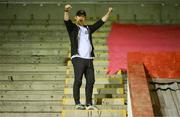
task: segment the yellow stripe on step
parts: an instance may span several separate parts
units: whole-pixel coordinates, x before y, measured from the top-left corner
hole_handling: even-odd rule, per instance
[[[126,115],[127,111],[123,109],[119,110],[62,110],[62,117],[126,117]]]
[[[113,84],[123,84],[123,79],[121,78],[96,78],[95,80],[95,84],[110,84],[108,85]],[[73,84],[74,80],[74,78],[69,78],[65,80],[65,84]],[[85,83],[87,81],[84,79],[83,78],[82,83]]]
[[[124,94],[124,88],[94,88],[93,90],[93,94]],[[64,88],[64,94],[73,94],[73,88]],[[85,88],[80,88],[80,94],[85,94]]]

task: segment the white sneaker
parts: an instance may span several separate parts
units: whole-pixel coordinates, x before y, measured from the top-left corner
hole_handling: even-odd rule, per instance
[[[86,109],[84,105],[80,104],[76,104],[78,105],[75,105],[75,109],[78,110],[85,110]]]
[[[86,108],[86,110],[100,110],[95,106],[91,105],[87,105]]]

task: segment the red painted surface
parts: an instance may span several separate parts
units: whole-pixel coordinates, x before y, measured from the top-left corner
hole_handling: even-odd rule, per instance
[[[163,78],[180,78],[180,52],[130,52],[132,53],[128,53],[128,80],[132,105],[133,117],[154,117],[154,114],[151,101],[150,96],[148,85],[148,78],[151,77],[158,78],[156,77]]]
[[[152,104],[150,97],[149,89],[148,88],[148,84],[146,76],[144,67],[142,63],[135,63],[133,64],[128,64],[128,80],[130,92],[132,108],[133,113],[133,117],[154,117],[154,114]]]
[[[149,75],[154,78],[180,78],[180,52],[131,52],[133,53],[128,53],[128,64],[140,64],[138,63],[144,64],[147,70]]]
[[[143,25],[123,24],[116,24],[116,23],[112,25],[112,29],[110,33],[108,38],[109,56],[109,73],[111,74],[115,73],[120,69],[127,69],[127,53],[130,52],[137,52],[141,51],[148,52],[160,52],[164,51],[169,52],[176,51],[180,51],[180,25]],[[174,66],[169,66],[173,63],[167,62],[165,61],[167,60],[162,59],[157,56],[157,58],[152,58],[164,62],[165,66],[169,67],[165,69],[167,70],[172,70]],[[159,73],[162,72],[161,74],[164,74],[162,68],[157,67],[159,68]],[[160,56],[165,57],[171,57],[170,55],[166,56],[166,54]],[[168,76],[172,76],[173,73],[168,72]],[[174,75],[179,77],[179,74]],[[156,64],[158,65],[158,61]],[[151,58],[151,56],[148,57]],[[149,59],[145,60],[148,61],[148,60]]]

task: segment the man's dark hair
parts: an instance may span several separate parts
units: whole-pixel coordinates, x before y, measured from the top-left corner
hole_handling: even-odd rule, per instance
[[[76,16],[85,16],[86,18],[86,12],[83,10],[78,10],[76,14]]]

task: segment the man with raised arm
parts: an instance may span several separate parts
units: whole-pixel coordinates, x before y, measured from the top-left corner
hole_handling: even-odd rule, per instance
[[[112,11],[112,8],[109,8],[107,13],[100,19],[95,23],[92,25],[85,25],[86,16],[86,12],[83,10],[78,10],[75,17],[75,23],[74,23],[70,20],[69,13],[72,8],[71,5],[67,4],[64,9],[64,20],[69,36],[71,44],[71,60],[73,65],[74,71],[74,75],[73,94],[74,99],[75,103],[75,108],[79,110],[85,110],[85,109],[89,110],[93,110],[98,109],[92,104],[92,100],[93,86],[95,81],[94,68],[93,63],[94,53],[94,49],[92,41],[92,34],[105,23],[108,19]],[[81,104],[80,99],[80,86],[81,88],[83,74],[85,75],[86,81],[85,91],[86,95],[86,103],[85,105]]]

